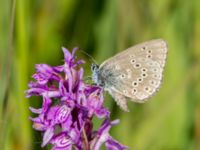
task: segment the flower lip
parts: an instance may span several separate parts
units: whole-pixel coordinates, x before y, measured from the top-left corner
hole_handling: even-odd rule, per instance
[[[60,107],[55,114],[56,116],[55,115],[56,121],[54,122],[58,123],[62,123],[62,122],[66,121],[67,117],[68,118],[71,111],[71,109],[65,105],[64,105]]]
[[[52,144],[54,144],[54,148],[53,149],[65,148],[68,149],[66,148],[71,148],[73,143],[72,142],[70,139],[65,133],[62,133],[54,137],[51,141]]]

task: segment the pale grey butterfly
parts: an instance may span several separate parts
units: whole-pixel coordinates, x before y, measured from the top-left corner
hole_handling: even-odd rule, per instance
[[[97,86],[101,86],[104,90],[109,92],[112,97],[114,98],[117,103],[124,111],[128,111],[127,102],[126,98],[130,98],[134,102],[142,103],[146,101],[159,90],[161,83],[163,75],[163,70],[165,65],[167,52],[167,44],[164,40],[160,39],[155,39],[136,45],[125,50],[110,58],[105,61],[99,66],[94,63],[91,67],[93,73],[92,78]]]

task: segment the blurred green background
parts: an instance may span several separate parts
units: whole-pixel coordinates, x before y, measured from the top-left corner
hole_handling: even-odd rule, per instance
[[[164,80],[160,91],[148,102],[144,104],[129,103],[130,113],[123,112],[119,108],[109,96],[106,96],[106,105],[112,112],[112,119],[120,118],[121,122],[117,126],[113,127],[112,132],[113,137],[134,150],[200,150],[200,0],[106,0],[61,0],[55,1],[43,0],[36,0],[32,1],[24,0],[0,0],[0,111],[0,141],[1,149],[6,150],[23,150],[40,149],[41,139],[40,133],[33,130],[28,116],[31,116],[28,106],[40,106],[42,99],[25,99],[24,89],[27,90],[27,84],[34,72],[34,64],[39,63],[47,63],[51,65],[58,65],[63,63],[63,55],[61,49],[61,45],[70,49],[77,46],[91,55],[100,63],[104,60],[122,50],[137,43],[156,38],[163,38],[168,42],[169,50],[166,68],[164,74]],[[86,70],[86,75],[90,75],[90,63],[89,59],[86,55],[79,53],[79,58],[84,58],[87,62],[84,66]]]

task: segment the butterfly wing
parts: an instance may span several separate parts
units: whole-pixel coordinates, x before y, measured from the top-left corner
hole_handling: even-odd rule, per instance
[[[101,71],[104,78],[105,84],[105,89],[109,91],[111,89],[113,91],[130,98],[136,102],[144,102],[148,98],[154,94],[159,88],[161,83],[162,77],[163,69],[165,65],[167,50],[167,45],[165,41],[161,39],[156,39],[158,40],[153,40],[142,43],[129,48],[122,52],[110,58],[104,62],[100,66],[100,73]]]
[[[116,102],[120,107],[121,109],[127,112],[129,112],[129,110],[127,105],[127,101],[126,97],[118,92],[114,91],[116,90],[109,89],[109,91],[110,95],[114,98]]]

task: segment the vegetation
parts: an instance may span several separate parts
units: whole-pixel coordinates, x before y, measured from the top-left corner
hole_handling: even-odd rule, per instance
[[[23,0],[0,0],[0,100],[0,144],[2,149],[7,150],[14,150],[41,149],[40,145],[42,141],[40,134],[32,129],[31,122],[28,117],[32,115],[28,108],[30,106],[39,107],[41,101],[36,98],[26,99],[24,92],[27,88],[27,83],[34,71],[34,65],[38,63],[47,63],[53,65],[57,65],[62,64],[62,46],[72,49],[73,47],[77,46],[92,56],[99,63],[120,51],[139,42],[157,38],[163,38],[168,42],[169,50],[166,67],[164,73],[164,78],[162,86],[159,92],[148,102],[144,104],[129,103],[130,112],[128,113],[121,111],[109,95],[106,96],[106,105],[111,110],[112,119],[120,118],[121,122],[112,129],[112,134],[117,140],[133,149],[140,150],[196,150],[200,149],[200,41],[200,0],[176,0],[154,0],[150,1],[146,0],[92,0],[79,1],[75,0],[44,1],[38,0],[31,1]],[[79,52],[80,57],[85,59],[87,63],[83,66],[87,69],[85,76],[90,75],[90,58]]]

